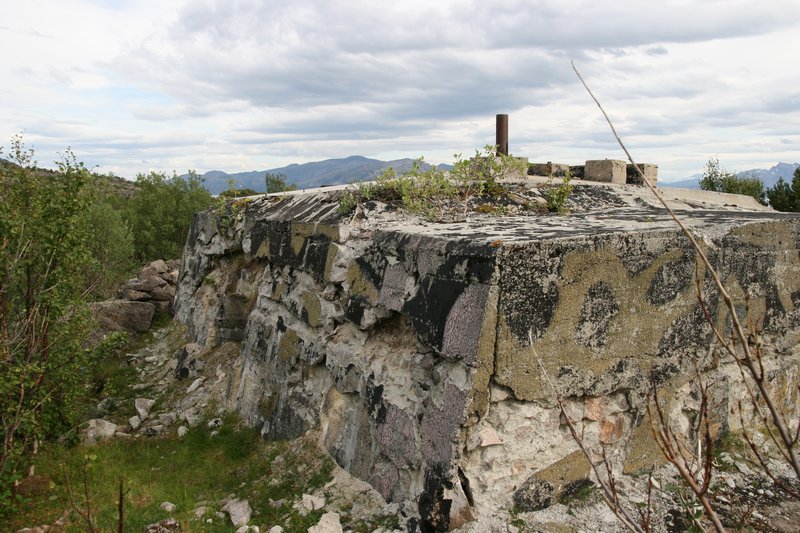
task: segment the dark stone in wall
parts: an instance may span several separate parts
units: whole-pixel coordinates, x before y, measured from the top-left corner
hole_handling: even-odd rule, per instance
[[[659,342],[658,356],[665,358],[687,354],[693,354],[707,350],[713,335],[711,327],[706,320],[705,315],[698,303],[691,312],[681,315],[669,325]]]
[[[656,233],[637,233],[621,236],[611,236],[605,235],[596,237],[594,245],[595,249],[599,249],[608,246],[614,250],[616,255],[621,261],[629,276],[635,277],[651,266],[656,259],[663,254],[675,249],[688,250],[690,245],[687,239],[680,231],[669,230]]]
[[[444,278],[464,280],[473,283],[489,283],[494,275],[496,249],[489,246],[472,245],[468,246],[460,243],[448,243],[445,247],[445,258],[442,266],[437,269],[436,276]]]
[[[370,415],[376,422],[381,423],[385,422],[386,416],[387,408],[383,400],[383,396],[384,386],[380,384],[375,385],[373,373],[368,377],[367,384],[366,397],[367,407]]]
[[[671,378],[679,373],[681,370],[679,366],[673,362],[669,361],[670,362],[661,362],[654,364],[649,374],[649,380],[656,385],[660,385],[667,382]]]
[[[309,400],[297,394],[292,394],[284,388],[280,391],[280,396],[276,410],[270,415],[266,419],[262,432],[262,436],[268,440],[289,440],[301,437],[308,429],[317,424],[308,424],[302,415],[298,414],[296,410],[302,407],[303,411],[311,412],[307,405]]]
[[[329,249],[331,245],[331,239],[326,235],[317,235],[307,238],[305,243],[306,251],[303,263],[306,271],[310,273],[313,279],[318,283],[322,283],[324,280]]]
[[[446,475],[446,466],[442,464],[435,464],[426,469],[424,488],[419,497],[418,507],[421,519],[420,528],[423,533],[435,533],[448,531],[451,501],[443,499],[444,488],[452,488],[452,484]]]
[[[360,392],[360,388],[362,376],[362,372],[359,367],[350,362],[346,367],[336,366],[330,366],[328,367],[337,390],[343,394],[350,393],[356,393]]]
[[[271,224],[270,221],[264,220],[256,220],[250,232],[251,248],[252,253],[256,253],[259,249],[261,245],[269,236],[270,228]]]
[[[764,331],[773,333],[777,333],[780,324],[787,313],[780,298],[778,287],[773,283],[769,283],[765,286],[766,310],[766,314],[764,318],[763,327]]]
[[[444,388],[442,395],[442,405],[438,407],[432,405],[424,412],[419,431],[421,442],[420,448],[423,455],[428,461],[448,463],[452,457],[454,440],[458,433],[457,429],[462,422],[468,393],[448,384]]]
[[[375,248],[371,247],[366,251],[364,255],[357,258],[355,262],[358,266],[368,282],[372,284],[376,289],[380,289],[387,262],[385,255]]]
[[[606,344],[610,323],[619,312],[619,305],[610,286],[604,282],[598,282],[589,288],[579,316],[576,336],[579,344],[583,345],[595,350],[603,348]]]
[[[553,272],[560,272],[565,249],[558,242],[548,247],[539,243],[529,248],[511,249],[501,261],[500,272],[500,284],[501,288],[500,309],[511,332],[521,345],[527,345],[529,341],[529,331],[534,341],[541,337],[549,326],[559,300],[559,292],[556,283],[548,279]]]
[[[467,286],[465,281],[427,277],[421,283],[417,294],[404,305],[403,312],[410,316],[412,325],[424,343],[434,348],[438,351],[442,351],[443,339],[447,318],[451,308]]]
[[[648,302],[654,305],[659,306],[664,305],[674,300],[693,283],[695,276],[695,259],[694,255],[686,251],[675,261],[666,263],[660,267],[653,277],[647,291],[646,296]]]
[[[249,314],[252,308],[252,302],[248,302],[243,295],[229,294],[224,296],[221,303],[217,320],[217,325],[219,329],[220,340],[224,340],[239,341],[243,339],[248,320]]]
[[[345,310],[345,318],[356,325],[360,325],[365,310],[369,305],[365,298],[359,296],[351,297],[348,301]]]
[[[514,492],[513,497],[515,511],[528,512],[541,510],[549,507],[555,503],[555,488],[553,484],[547,481],[541,480],[534,475],[529,478]]]

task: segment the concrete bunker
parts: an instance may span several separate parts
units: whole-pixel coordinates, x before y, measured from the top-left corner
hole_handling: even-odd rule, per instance
[[[293,438],[312,428],[321,429],[323,445],[339,465],[374,486],[387,501],[403,502],[421,531],[445,531],[503,506],[544,507],[590,478],[588,464],[569,436],[542,377],[537,354],[590,443],[603,443],[624,472],[639,472],[660,459],[646,424],[645,394],[653,379],[670,395],[670,413],[678,423],[691,412],[692,371],[696,367],[715,383],[715,418],[722,432],[739,424],[735,406],[742,393],[735,368],[714,354],[710,330],[697,303],[693,278],[698,262],[691,247],[642,186],[628,185],[628,167],[603,163],[597,172],[610,172],[606,184],[577,184],[571,215],[477,215],[462,223],[432,224],[374,202],[357,218],[338,214],[339,190],[247,199],[235,218],[219,225],[219,213],[208,211],[197,216],[183,256],[175,305],[177,319],[186,324],[194,343],[241,342],[223,401],[269,439]],[[779,356],[768,361],[776,380],[791,378],[798,362],[797,333],[800,322],[800,218],[764,210],[737,196],[676,192],[667,196],[701,238],[734,294],[749,297],[766,345]],[[716,319],[724,327],[726,317],[706,280],[703,284]],[[549,163],[535,172],[556,177],[565,167]],[[534,191],[546,179],[531,177],[518,182]],[[797,408],[796,391],[781,398],[788,410]]]

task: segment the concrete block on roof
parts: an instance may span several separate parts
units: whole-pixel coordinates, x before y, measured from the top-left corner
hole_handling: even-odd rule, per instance
[[[637,165],[644,175],[644,177],[652,186],[656,186],[657,179],[658,165],[645,163]],[[644,185],[641,177],[632,164],[627,164],[626,169],[627,177],[626,182],[630,184]]]
[[[625,184],[627,180],[627,166],[625,162],[620,160],[607,160],[590,160],[585,162],[584,174],[583,179],[593,181],[618,184]]]
[[[531,163],[528,168],[528,175],[551,177],[563,177],[570,170],[570,166],[566,164],[548,162],[546,163]]]

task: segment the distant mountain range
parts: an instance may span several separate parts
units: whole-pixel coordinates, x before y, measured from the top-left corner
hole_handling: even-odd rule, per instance
[[[350,183],[374,179],[384,168],[393,167],[398,173],[411,169],[415,160],[407,158],[390,161],[382,161],[361,156],[351,156],[343,159],[332,159],[302,164],[294,164],[284,167],[249,172],[229,173],[218,170],[209,171],[202,175],[205,187],[213,194],[218,194],[227,189],[229,180],[234,180],[236,188],[249,188],[261,193],[265,191],[265,173],[286,175],[286,182],[293,184],[299,189]],[[437,165],[441,169],[451,169],[452,165]],[[424,163],[423,168],[429,169],[431,165]]]
[[[790,183],[796,168],[800,167],[800,163],[785,163],[781,162],[768,169],[754,169],[737,172],[736,176],[745,177],[755,176],[761,179],[766,188],[773,187],[781,176],[786,181]],[[663,182],[659,181],[659,185],[665,187],[673,187],[695,189],[700,189],[699,183],[703,174],[695,174],[683,180],[668,182]]]
[[[205,187],[213,194],[218,194],[227,189],[229,180],[234,180],[236,188],[246,188],[261,192],[265,191],[265,173],[285,175],[287,182],[293,184],[299,189],[358,182],[374,179],[380,172],[389,167],[393,167],[397,172],[409,170],[415,161],[409,158],[387,161],[383,161],[360,156],[352,156],[344,158],[326,160],[301,164],[293,164],[283,167],[249,172],[229,173],[219,170],[209,171],[202,175]],[[781,162],[768,169],[754,169],[737,172],[738,176],[757,176],[763,181],[766,187],[773,187],[780,177],[789,182],[800,163],[785,163]],[[696,174],[682,180],[669,182],[659,181],[660,186],[699,189],[700,174]],[[452,169],[452,165],[443,164],[436,167],[444,170]],[[426,162],[423,168],[431,168]]]

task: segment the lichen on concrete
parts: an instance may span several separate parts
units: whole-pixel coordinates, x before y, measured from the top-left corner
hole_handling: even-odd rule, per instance
[[[591,445],[605,445],[616,467],[638,473],[661,460],[650,439],[645,403],[652,382],[662,388],[677,427],[684,427],[693,409],[694,370],[713,382],[714,422],[720,433],[737,428],[741,386],[734,366],[717,352],[696,293],[699,284],[714,323],[725,330],[730,321],[701,262],[684,237],[643,188],[627,185],[579,185],[570,199],[570,216],[526,212],[504,217],[473,213],[464,222],[434,224],[374,201],[344,218],[337,210],[340,191],[255,198],[222,225],[218,210],[197,214],[182,260],[175,306],[177,319],[187,325],[191,342],[208,347],[225,342],[240,343],[222,402],[271,439],[292,439],[315,427],[321,430],[321,442],[338,464],[374,487],[386,499],[414,509],[409,523],[423,531],[440,531],[520,505],[542,507],[591,477],[543,376],[542,367],[553,380],[570,417]],[[734,198],[674,193],[670,201],[698,237],[736,298],[748,297],[748,309],[770,357],[766,365],[781,386],[780,401],[788,410],[796,409],[797,338],[800,321],[800,218],[757,209],[743,200],[740,207],[723,206]],[[517,182],[517,195],[539,196],[540,181]]]

